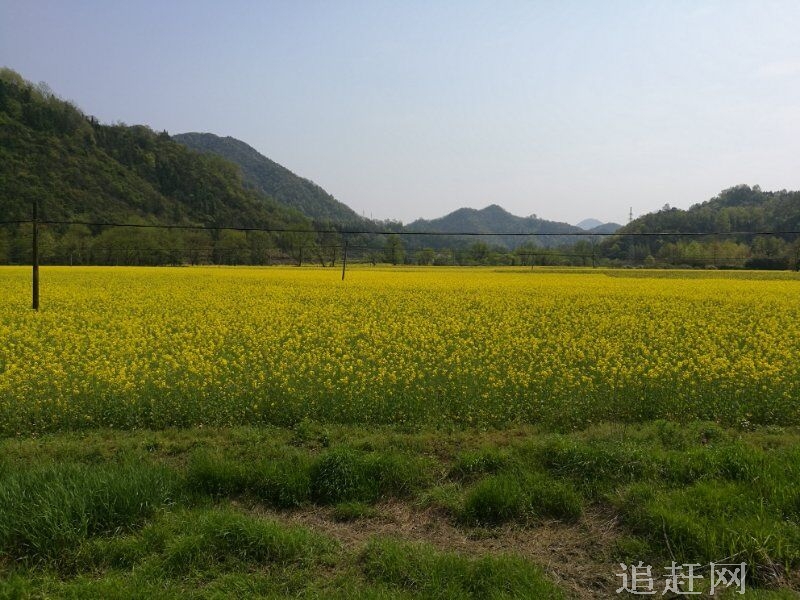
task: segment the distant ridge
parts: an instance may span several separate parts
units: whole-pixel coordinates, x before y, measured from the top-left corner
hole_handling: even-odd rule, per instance
[[[593,218],[589,218],[583,220],[576,224],[576,227],[580,228],[587,231],[599,226],[603,225],[603,222],[597,219]]]
[[[221,137],[211,133],[202,133],[192,132],[173,135],[172,139],[196,151],[217,155],[238,165],[241,169],[245,183],[256,190],[273,198],[282,204],[295,209],[318,222],[330,221],[342,225],[349,225],[363,223],[364,219],[346,205],[336,199],[321,187],[309,180],[301,177],[279,164],[266,157],[244,142],[232,137]]]
[[[579,228],[591,232],[601,234],[607,234],[614,233],[623,226],[613,222],[605,223],[593,218],[589,218],[583,220],[575,226]]]
[[[623,226],[613,222],[609,222],[593,227],[587,231],[594,233],[603,234],[610,234],[615,233]]]
[[[407,226],[407,231],[455,233],[463,232],[486,233],[539,233],[564,234],[564,236],[542,237],[528,240],[524,237],[499,235],[491,239],[492,243],[511,248],[532,241],[539,245],[554,246],[566,243],[570,233],[583,233],[582,229],[569,224],[540,219],[534,216],[524,217],[515,216],[496,204],[492,204],[482,209],[462,208],[440,218],[429,220],[418,219]]]

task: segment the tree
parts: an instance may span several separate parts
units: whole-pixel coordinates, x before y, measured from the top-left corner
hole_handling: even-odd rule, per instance
[[[251,260],[252,264],[263,265],[268,265],[271,261],[271,251],[273,247],[272,240],[269,233],[260,231],[250,231],[247,236]]]
[[[9,260],[9,253],[10,245],[8,231],[5,229],[0,229],[0,264],[8,264]]]
[[[480,264],[486,263],[490,253],[490,247],[484,242],[479,241],[472,244],[469,248],[468,253],[469,259],[475,263]]]
[[[245,233],[241,231],[231,230],[226,229],[221,232],[214,246],[214,256],[216,264],[230,264],[234,265],[243,264],[248,264],[250,257],[250,251],[247,239]]]
[[[404,250],[402,240],[396,235],[391,235],[387,237],[384,255],[385,261],[394,265],[401,264],[404,259]]]
[[[69,225],[67,230],[60,240],[60,261],[66,264],[85,264],[88,260],[88,255],[91,242],[91,231],[87,226],[80,224]]]
[[[417,252],[416,256],[418,265],[429,265],[433,264],[435,257],[435,251],[431,248],[423,248]]]
[[[213,240],[208,232],[197,230],[189,231],[183,234],[183,243],[186,258],[191,265],[197,265],[211,263],[213,255]]]

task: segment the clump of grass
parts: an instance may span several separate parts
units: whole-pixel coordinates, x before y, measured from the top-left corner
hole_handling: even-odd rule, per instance
[[[401,543],[390,540],[372,540],[361,555],[361,567],[368,581],[385,584],[420,597],[453,598],[510,598],[561,598],[562,594],[544,575],[539,568],[517,557],[495,556],[471,559],[452,553],[439,552],[427,545]]]
[[[190,455],[187,476],[187,487],[192,491],[219,497],[224,497],[244,493],[247,488],[247,472],[242,464],[204,451]]]
[[[305,503],[309,500],[311,492],[311,461],[306,455],[293,455],[284,460],[264,462],[257,465],[250,472],[247,478],[249,491],[257,498],[277,508],[289,508],[299,506]]]
[[[130,569],[145,558],[150,552],[148,540],[141,535],[131,534],[133,535],[117,535],[109,537],[92,538],[81,544],[76,553],[74,562],[78,570],[113,569]]]
[[[227,458],[202,452],[194,456],[190,461],[187,478],[189,490],[221,497],[248,494],[277,508],[284,508],[298,506],[310,500],[322,504],[335,504],[348,501],[373,502],[382,497],[406,497],[427,480],[426,466],[423,460],[398,453],[380,452],[359,452],[349,448],[341,448],[326,452],[313,460],[307,454],[299,453],[280,458],[246,465]]]
[[[281,459],[263,460],[254,464],[243,464],[224,457],[214,455],[203,452],[192,456],[187,473],[187,481],[190,490],[219,497],[227,497],[248,494],[276,508],[286,508],[299,506],[308,501],[310,496],[310,459],[302,454],[293,454]]]
[[[463,504],[464,493],[461,485],[455,482],[450,482],[432,487],[421,492],[419,496],[419,503],[421,506],[436,509],[448,515],[454,517],[460,514]]]
[[[616,485],[653,477],[657,472],[657,464],[653,456],[638,445],[610,440],[597,440],[586,442],[559,435],[550,437],[545,443],[534,446],[532,450],[533,458],[554,476],[569,478],[590,496],[596,497],[613,489]]]
[[[522,521],[540,518],[551,518],[569,522],[577,520],[582,513],[582,501],[580,496],[571,485],[538,473],[504,474],[488,477],[482,480],[466,494],[461,519],[470,524],[488,526],[495,526],[511,521]]]
[[[373,502],[382,497],[405,497],[424,483],[427,478],[425,466],[422,461],[405,455],[392,453],[362,453],[346,448],[331,451],[319,457],[311,467],[311,493],[313,500],[321,504],[334,504],[348,501]]]
[[[25,563],[60,561],[70,554],[82,541],[92,536],[130,531],[163,506],[174,502],[181,492],[181,483],[177,474],[171,470],[139,462],[128,461],[122,464],[113,464],[89,466],[77,464],[60,464],[23,472],[7,472],[0,482],[0,553]]]
[[[679,423],[662,419],[659,419],[653,422],[654,433],[663,448],[671,450],[684,450],[693,446],[729,442],[731,438],[730,433],[718,424],[710,421],[696,421],[689,423]]]
[[[466,480],[474,478],[481,475],[498,473],[509,465],[511,461],[508,453],[497,448],[491,447],[485,447],[477,450],[465,451],[458,455],[455,462],[450,470],[450,477],[457,479]]]
[[[527,513],[527,497],[520,482],[516,476],[506,475],[487,477],[481,481],[466,494],[462,514],[462,518],[465,522],[476,525],[495,526],[514,520],[521,520]]]
[[[219,566],[230,568],[243,564],[284,564],[309,562],[330,552],[335,546],[330,540],[316,535],[301,527],[288,526],[271,521],[254,518],[226,509],[181,513],[166,524],[170,534],[158,562],[165,571],[173,574]]]
[[[755,481],[766,471],[766,461],[763,451],[740,442],[717,446],[693,448],[685,451],[672,451],[667,453],[661,462],[661,470],[662,478],[681,483],[690,483],[705,479],[724,479],[734,481]]]
[[[240,569],[252,564],[305,565],[328,556],[335,547],[334,542],[300,527],[289,526],[239,513],[229,508],[184,510],[163,514],[140,531],[130,535],[96,538],[83,543],[76,554],[75,567],[78,572],[90,572],[99,569],[136,569],[157,577],[172,577],[183,574],[217,570],[230,571]]]
[[[289,443],[296,446],[311,447],[319,447],[326,448],[330,446],[330,436],[328,430],[320,424],[310,420],[307,418],[303,418],[294,425],[293,429],[293,433]]]
[[[663,559],[654,555],[654,551],[648,541],[640,537],[627,535],[622,535],[615,540],[611,553],[611,558],[616,562],[621,562],[627,564],[631,563],[635,564],[639,561],[643,561],[648,564],[652,564]]]

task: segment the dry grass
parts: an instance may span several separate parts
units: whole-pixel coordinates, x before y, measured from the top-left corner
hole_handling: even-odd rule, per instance
[[[290,511],[276,511],[260,505],[249,509],[254,514],[306,527],[335,539],[346,549],[358,551],[373,538],[393,538],[405,541],[428,543],[440,550],[474,556],[513,553],[541,566],[552,580],[574,598],[587,599],[614,597],[618,581],[614,574],[616,565],[610,559],[616,539],[620,534],[616,520],[611,514],[597,509],[589,509],[576,523],[568,524],[556,521],[545,521],[529,527],[509,525],[491,529],[462,528],[454,524],[438,510],[417,508],[406,503],[392,501],[375,505],[377,516],[348,522],[339,522],[333,518],[333,508],[313,507]]]

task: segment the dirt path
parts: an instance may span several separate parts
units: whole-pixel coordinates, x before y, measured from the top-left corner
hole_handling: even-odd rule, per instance
[[[530,527],[508,526],[491,530],[459,528],[438,511],[421,509],[398,502],[387,502],[376,506],[377,516],[348,522],[337,522],[332,515],[332,509],[315,507],[292,511],[276,511],[263,507],[251,509],[255,514],[284,522],[303,526],[336,539],[347,549],[356,552],[374,537],[390,537],[412,542],[426,542],[441,550],[475,556],[488,554],[509,553],[524,557],[541,566],[554,582],[576,599],[617,598],[615,591],[620,580],[614,575],[615,565],[610,558],[614,542],[619,534],[616,519],[598,510],[589,511],[576,523],[543,522]]]

